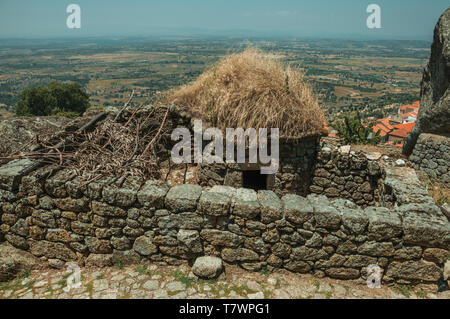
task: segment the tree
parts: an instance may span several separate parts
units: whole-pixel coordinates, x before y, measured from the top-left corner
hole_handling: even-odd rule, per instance
[[[51,82],[48,87],[41,86],[32,88],[28,88],[22,91],[20,95],[20,99],[16,106],[16,114],[20,116],[44,116],[54,114],[75,115],[79,116],[89,107],[89,96],[81,87],[78,83],[64,84],[66,83]]]
[[[343,120],[333,123],[332,127],[337,130],[339,136],[344,139],[346,144],[369,144],[376,145],[381,141],[381,137],[379,131],[375,134],[373,134],[373,122],[367,126],[363,126],[361,119],[361,115],[358,111],[355,116],[345,115]]]

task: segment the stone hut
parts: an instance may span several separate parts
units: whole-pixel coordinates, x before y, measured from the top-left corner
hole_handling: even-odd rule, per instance
[[[206,186],[222,185],[248,188],[256,190],[272,190],[279,195],[288,193],[307,194],[320,137],[323,132],[324,115],[310,86],[304,79],[303,74],[298,70],[292,69],[280,62],[276,56],[251,48],[241,53],[226,56],[204,73],[195,81],[178,89],[168,99],[194,118],[202,120],[203,126],[220,128],[224,135],[227,128],[257,129],[266,128],[269,134],[271,128],[279,128],[279,165],[277,173],[266,175],[259,173],[262,165],[248,160],[248,152],[245,163],[209,164],[201,163],[198,167],[198,179],[200,184]]]

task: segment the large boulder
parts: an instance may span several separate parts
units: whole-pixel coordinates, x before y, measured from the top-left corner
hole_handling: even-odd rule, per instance
[[[208,256],[204,256],[196,259],[192,269],[193,273],[197,276],[201,278],[206,278],[210,279],[218,277],[221,273],[223,268],[222,260],[217,257]]]
[[[39,259],[35,257],[31,254],[25,251],[18,249],[7,243],[3,243],[5,244],[0,245],[0,282],[4,281],[8,281],[12,279],[16,276],[22,271],[26,270],[39,269],[43,266]]]
[[[4,257],[0,257],[0,282],[5,282],[14,279],[19,270],[19,269],[18,265],[14,259],[8,256],[2,256]]]
[[[405,141],[403,149],[403,153],[407,155],[411,154],[420,134],[425,133],[431,133],[443,135],[450,134],[450,94],[449,90],[450,68],[450,8],[448,8],[439,19],[434,31],[434,40],[431,49],[431,56],[429,62],[424,71],[421,87],[421,105],[416,125]]]

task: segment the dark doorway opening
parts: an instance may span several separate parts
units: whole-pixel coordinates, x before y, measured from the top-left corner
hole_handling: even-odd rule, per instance
[[[260,190],[266,190],[267,188],[267,175],[260,174],[260,170],[250,170],[248,171],[243,171],[243,186],[244,188],[253,189],[257,191]]]

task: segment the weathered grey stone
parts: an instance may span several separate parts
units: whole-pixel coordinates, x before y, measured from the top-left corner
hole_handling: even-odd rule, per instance
[[[213,192],[221,193],[230,197],[231,198],[233,198],[235,196],[236,192],[236,188],[228,186],[216,185],[217,186],[213,186],[210,191]]]
[[[373,239],[378,241],[387,240],[400,236],[402,232],[402,222],[398,213],[383,207],[370,207],[365,210],[365,212],[369,220],[368,232],[369,238]]]
[[[14,233],[20,236],[27,237],[29,233],[29,226],[25,219],[18,219],[16,223],[12,226],[10,230]]]
[[[107,254],[112,252],[112,248],[108,240],[101,240],[97,238],[93,237],[85,237],[85,242],[90,252],[96,254]]]
[[[436,283],[442,274],[442,270],[434,263],[421,260],[417,261],[413,261],[399,262],[395,261],[389,264],[386,274],[386,276],[396,279],[400,279],[411,280],[415,281],[420,280],[426,282],[431,282]]]
[[[292,249],[290,245],[283,243],[276,243],[276,244],[272,246],[272,251],[275,256],[282,258],[288,258],[290,255],[292,251]]]
[[[322,244],[325,245],[330,245],[336,247],[340,244],[342,240],[338,237],[334,235],[330,234],[327,235],[326,234],[322,240]]]
[[[24,238],[20,236],[12,234],[6,234],[5,237],[6,240],[12,245],[17,248],[23,249],[24,250],[28,250],[29,246],[29,245],[28,241]]]
[[[35,210],[32,214],[32,218],[33,224],[43,227],[54,228],[56,228],[56,220],[55,220],[53,211],[51,212],[43,210]]]
[[[141,186],[141,181],[137,178],[127,178],[123,184],[119,187],[114,183],[110,185],[105,186],[102,191],[102,196],[104,200],[108,203],[112,205],[116,205],[122,207],[130,207],[136,202],[137,198],[137,193]]]
[[[65,186],[67,182],[71,179],[72,173],[68,170],[61,170],[57,172],[54,175],[49,178],[45,179],[45,190],[47,194],[53,197],[58,198],[64,198],[68,196],[68,194]]]
[[[65,262],[63,260],[57,259],[49,259],[48,261],[49,267],[56,269],[63,269]]]
[[[347,258],[347,259],[343,264],[344,267],[355,268],[367,267],[367,266],[378,263],[377,262],[377,258],[376,257],[372,257],[360,255],[352,255]]]
[[[112,263],[115,264],[120,264],[125,266],[128,265],[135,265],[140,263],[141,259],[141,257],[136,252],[132,250],[126,251],[122,251],[114,250],[113,252],[112,259]]]
[[[85,196],[91,199],[92,200],[99,200],[102,198],[102,194],[103,188],[115,180],[114,179],[113,177],[106,176],[99,179],[87,185],[85,191]]]
[[[80,235],[93,236],[95,235],[95,231],[94,227],[90,224],[85,223],[78,221],[75,221],[71,222],[71,228],[73,232]]]
[[[156,280],[148,280],[148,281],[144,283],[142,287],[146,290],[150,291],[154,291],[158,289],[159,287],[159,282]]]
[[[21,159],[17,160],[14,160],[0,167],[0,188],[4,190],[13,192],[18,190],[22,177],[25,171],[33,165],[33,161],[26,159]]]
[[[321,259],[326,258],[328,255],[324,250],[320,249],[311,248],[303,246],[299,247],[292,248],[291,259],[295,260],[312,261],[318,260]]]
[[[150,238],[145,236],[141,236],[141,237],[136,238],[135,243],[134,241],[133,249],[138,253],[143,256],[148,256],[157,253],[158,249],[158,247],[154,244]]]
[[[222,259],[229,263],[240,262],[246,262],[259,261],[259,257],[258,254],[248,249],[244,248],[224,248],[222,251],[221,256],[222,254]]]
[[[128,250],[131,248],[131,244],[130,240],[126,237],[117,237],[113,236],[112,238],[111,236],[110,242],[112,246],[114,249],[121,250]]]
[[[355,253],[357,250],[357,246],[352,241],[348,240],[346,240],[346,241],[338,245],[336,252],[339,254],[343,254],[343,255]]]
[[[204,229],[200,232],[200,236],[205,240],[211,244],[215,246],[230,247],[237,247],[243,243],[244,239],[240,236],[231,232],[218,230],[214,229]]]
[[[0,189],[0,201],[7,202],[11,202],[15,201],[17,196],[16,195],[15,193],[9,191],[3,190]]]
[[[201,254],[203,251],[203,247],[200,239],[199,232],[195,230],[188,230],[180,229],[177,235],[177,240],[181,243],[188,253],[197,254]]]
[[[9,281],[15,278],[15,277],[19,271],[19,269],[18,265],[11,256],[1,256],[0,259],[0,282],[4,282]]]
[[[211,279],[216,278],[220,275],[223,269],[223,265],[221,259],[217,257],[207,256],[199,257],[195,260],[192,270],[195,275],[201,278]]]
[[[48,210],[51,210],[55,208],[55,206],[53,200],[48,196],[44,196],[39,198],[39,204],[40,208]]]
[[[76,260],[77,257],[76,254],[62,243],[58,243],[45,241],[32,241],[30,245],[30,252],[34,255],[39,257],[44,256],[48,258],[53,258],[60,259],[66,261]]]
[[[197,202],[200,197],[202,192],[202,188],[197,185],[190,185],[186,184],[173,187],[169,190],[167,194],[165,200],[165,206],[175,213],[186,212],[194,212],[197,208]]]
[[[237,188],[235,195],[232,200],[233,214],[249,219],[256,218],[260,213],[260,205],[257,198],[257,194],[254,190],[241,188]]]
[[[334,201],[333,205],[342,213],[342,224],[353,234],[358,235],[364,233],[369,222],[369,219],[366,214],[365,211],[357,207],[354,207],[349,201],[343,202]]]
[[[424,214],[416,214],[413,212],[406,212],[403,218],[403,233],[404,231],[403,239],[406,244],[415,244],[427,247],[437,247],[448,248],[450,245],[450,224],[444,216],[439,217],[433,216],[428,216]]]
[[[450,255],[449,251],[445,249],[433,248],[426,248],[423,253],[423,257],[425,260],[433,262],[439,265],[442,265],[449,259]]]
[[[93,201],[92,204],[92,211],[96,214],[101,215],[99,216],[119,217],[123,217],[127,216],[127,211],[121,208],[109,205],[101,202]]]
[[[71,234],[67,231],[64,229],[48,229],[47,232],[46,237],[45,237],[47,241],[56,242],[68,243],[72,241]]]
[[[312,237],[310,239],[306,241],[305,246],[310,247],[321,247],[322,245],[322,235],[321,237],[318,233],[314,233]]]
[[[222,193],[216,192],[204,191],[199,199],[198,210],[206,215],[215,216],[226,216],[229,214],[231,203],[231,197]]]
[[[407,246],[399,249],[395,250],[394,257],[395,259],[404,260],[419,259],[422,255],[422,248],[419,246]]]
[[[54,204],[61,210],[63,211],[78,212],[84,212],[89,211],[89,203],[87,199],[85,198],[76,199],[68,198],[57,198],[53,200]]]
[[[314,217],[316,222],[316,226],[325,228],[330,229],[338,229],[340,225],[341,221],[341,213],[333,207],[325,196],[312,195],[308,195],[307,199],[313,207],[314,211]]]
[[[290,260],[286,262],[284,266],[287,270],[298,273],[308,273],[311,271],[312,267],[307,263],[303,261],[299,260]]]
[[[372,256],[386,256],[384,257],[393,256],[394,254],[394,248],[392,242],[378,242],[373,241],[369,242],[366,242],[359,246],[357,250],[359,254],[367,255]]]
[[[270,249],[270,245],[268,245],[259,237],[253,237],[249,238],[246,238],[244,243],[244,247],[252,250],[260,254],[265,255],[269,253]]]
[[[356,269],[348,268],[330,268],[325,270],[325,272],[329,277],[333,278],[346,280],[349,279],[355,279],[359,278],[360,275],[360,271]]]
[[[305,198],[297,195],[289,194],[282,197],[281,201],[282,201],[284,216],[287,220],[297,225],[300,225],[307,221],[312,217],[313,213],[313,208],[309,201]]]
[[[204,221],[202,217],[195,213],[183,213],[175,214],[176,213],[161,217],[158,220],[158,227],[162,229],[171,229],[176,228],[196,230],[200,230],[202,227]]]
[[[144,185],[137,194],[137,198],[140,204],[145,207],[154,207],[157,209],[163,208],[164,204],[165,197],[169,189],[169,187],[164,183],[160,181],[152,180],[148,180]]]
[[[264,223],[270,223],[278,220],[282,218],[282,205],[280,200],[274,192],[265,190],[260,190],[257,194],[257,198],[259,202],[261,211],[261,221]]]

